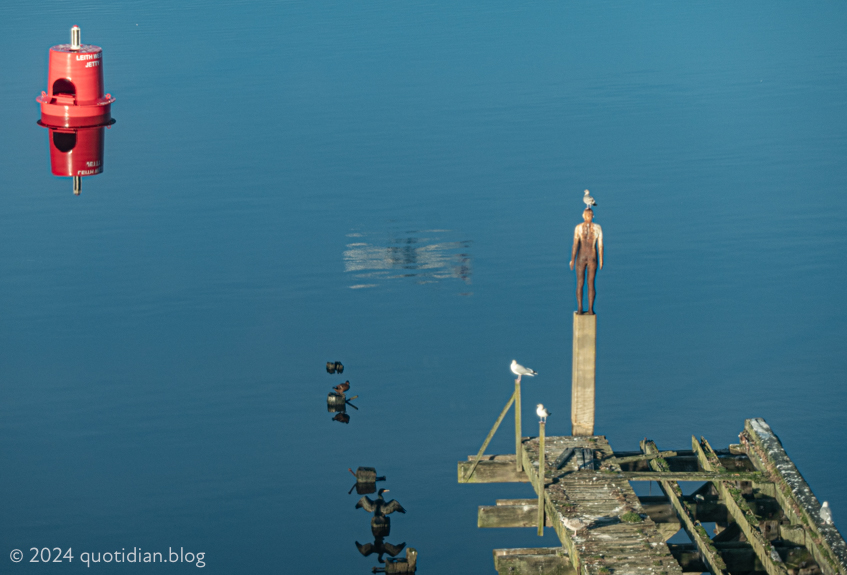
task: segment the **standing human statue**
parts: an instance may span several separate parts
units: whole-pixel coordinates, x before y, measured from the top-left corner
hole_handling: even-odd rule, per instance
[[[601,226],[593,222],[593,210],[589,207],[583,211],[584,222],[577,225],[575,229],[570,267],[572,271],[576,261],[577,288],[576,295],[578,302],[578,313],[583,314],[583,288],[585,281],[585,274],[588,273],[588,282],[589,314],[594,315],[593,309],[595,297],[595,276],[597,270],[603,268],[603,239]]]

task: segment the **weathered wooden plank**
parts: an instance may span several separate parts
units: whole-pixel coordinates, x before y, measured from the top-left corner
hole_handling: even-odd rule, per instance
[[[474,459],[472,464],[465,475],[459,482],[469,482],[477,466],[481,460],[487,447],[497,430],[500,424],[513,403],[514,403],[519,390],[517,387],[512,395],[485,439],[478,453]]]
[[[708,498],[702,501],[690,495],[681,498],[692,516],[700,522],[726,522],[730,517],[728,509],[724,503],[714,498]],[[639,500],[643,509],[655,523],[675,522],[679,521],[671,504],[664,496],[641,496]],[[756,516],[764,516],[772,513],[779,504],[772,498],[758,498],[756,499],[747,499],[746,502]]]
[[[795,544],[807,546],[811,543],[813,546],[813,542],[807,542],[806,536],[808,534],[802,525],[780,525],[779,528],[780,538],[784,540]]]
[[[594,450],[589,448],[582,448],[581,462],[578,468],[580,470],[595,470],[595,465]]]
[[[575,571],[578,572],[580,559],[579,554],[569,533],[564,527],[560,521],[553,521],[551,520],[553,527],[564,546]],[[524,473],[529,477],[529,481],[536,491],[543,490],[545,482],[539,480],[539,475],[544,476],[544,472],[540,473],[533,464],[528,444],[532,440],[526,440],[522,449]],[[551,506],[547,511],[549,516],[558,518],[559,512],[554,506],[550,498],[545,498],[545,506]]]
[[[556,459],[554,463],[554,467],[558,470],[562,468],[567,462],[569,458],[574,454],[575,448],[570,447],[565,449]]]
[[[692,450],[675,450],[678,455],[664,457],[671,471],[676,472],[695,472],[699,470],[699,463]],[[725,468],[734,472],[748,472],[755,471],[755,467],[746,455],[735,455],[725,450],[718,452],[719,457]],[[622,470],[630,472],[649,471],[649,460],[641,459],[620,463]],[[630,457],[630,452],[621,452],[620,457]]]
[[[483,456],[469,480],[465,478],[473,465],[473,461],[458,461],[458,483],[498,483],[529,482],[528,476],[523,472],[517,472],[515,468],[514,455],[505,455]]]
[[[537,527],[538,508],[537,504],[537,500],[531,500],[531,504],[515,505],[502,505],[498,502],[496,506],[479,506],[478,513],[478,528],[504,528]],[[546,516],[545,526],[552,527],[549,516]]]
[[[759,523],[752,511],[747,504],[738,488],[728,481],[713,481],[730,514],[742,531],[769,575],[788,575],[785,567],[772,545],[762,533],[759,527]],[[692,436],[692,446],[703,468],[709,471],[722,472],[723,467],[709,444],[702,436],[699,442],[696,437]]]
[[[544,453],[549,463],[539,465],[538,440],[522,439],[518,452],[524,472],[518,474],[516,456],[481,456],[470,482],[531,482],[543,504],[540,509],[536,499],[497,500],[497,505],[479,507],[478,522],[480,527],[536,527],[536,513],[541,512],[546,526],[552,526],[568,552],[553,548],[569,574],[594,575],[609,573],[653,574],[682,572],[662,539],[682,525],[698,545],[698,553],[711,564],[697,564],[693,545],[687,550],[677,545],[679,553],[689,553],[684,570],[708,569],[714,573],[730,571],[765,571],[772,575],[785,575],[787,569],[801,569],[817,561],[828,575],[847,575],[843,559],[824,532],[834,533],[847,554],[847,546],[834,526],[821,524],[818,503],[763,420],[747,420],[741,443],[724,450],[713,450],[705,440],[692,440],[692,451],[659,452],[642,442],[642,453],[613,452],[604,437],[547,437]],[[628,481],[659,481],[670,502],[636,497]],[[528,563],[506,565],[500,573],[545,572],[558,568],[533,559]],[[676,481],[702,481],[716,487],[704,487],[694,496],[682,496]],[[581,518],[592,522],[588,529],[582,529],[576,537],[562,525],[565,518]],[[712,521],[725,525],[729,519],[732,525],[711,540],[699,522]],[[566,450],[572,450],[572,459],[561,468],[553,462]],[[459,462],[459,482],[471,471],[473,463]],[[636,527],[623,521],[623,514],[643,517]],[[782,525],[783,513],[774,503],[782,504],[792,525]],[[511,554],[537,558],[545,553],[533,552]],[[735,541],[744,526],[743,535],[749,542],[742,545]]]
[[[497,499],[494,503],[498,506],[514,506],[533,505],[537,505],[537,499],[533,498],[521,498],[519,499]]]
[[[764,476],[759,472],[729,472],[720,474],[706,471],[702,472],[677,472],[668,470],[667,472],[631,472],[609,473],[609,477],[619,477],[631,481],[658,481],[662,480],[673,481],[710,481],[724,479],[735,481],[762,481]]]
[[[726,565],[718,553],[702,525],[692,517],[681,499],[682,492],[676,481],[660,480],[659,485],[672,504],[681,522],[683,528],[697,547],[708,571],[715,575],[724,575]],[[666,474],[667,464],[663,458],[655,458],[650,461],[651,466],[661,475]],[[644,439],[641,443],[642,452],[649,454],[659,452],[654,442]]]
[[[760,572],[765,570],[752,547],[746,542],[735,542],[719,543],[714,544],[727,566],[727,570],[731,572],[748,572],[753,571]],[[687,543],[683,544],[669,544],[670,551],[680,564],[684,572],[701,572],[706,569],[699,556],[699,552],[694,544]],[[808,568],[812,560],[811,554],[805,547],[795,546],[777,545],[774,550],[789,569],[801,569]]]
[[[778,438],[763,418],[747,419],[740,438],[749,458],[756,464],[757,468],[770,474],[776,484],[775,494],[792,525],[803,525],[809,532],[806,538],[806,544],[823,572],[827,575],[847,574],[847,544],[838,530],[834,525],[824,523],[820,517],[820,503],[811,490],[809,486],[787,454]]]
[[[577,575],[562,546],[552,548],[545,548],[495,549],[493,553],[494,557],[495,568],[500,575],[526,575],[542,573],[552,575]]]
[[[615,460],[617,464],[628,463],[638,461],[648,461],[657,457],[661,457],[665,458],[679,455],[676,451],[664,451],[654,454],[646,454],[640,453],[636,455],[624,456],[619,457],[615,455]]]
[[[575,448],[574,456],[577,470],[593,469],[593,452],[590,456],[589,454],[593,450],[582,448]],[[589,468],[589,462],[591,462],[590,466]]]
[[[656,575],[662,571],[672,574],[681,575],[681,571],[664,543],[664,538],[649,517],[642,517],[638,498],[627,481],[617,473],[621,468],[611,460],[612,452],[604,438],[580,438],[580,443],[564,442],[559,437],[549,437],[547,455],[558,454],[565,446],[588,451],[587,457],[583,456],[583,463],[602,460],[606,468],[614,473],[599,473],[590,469],[578,471],[576,458],[563,470],[557,470],[554,465],[547,464],[544,469],[545,501],[545,512],[560,539],[567,549],[573,565],[581,575],[602,575],[608,573],[623,573],[635,575]],[[524,441],[524,466],[536,491],[542,486],[537,440]],[[588,521],[591,525],[575,535],[563,527],[566,519]],[[631,517],[636,523],[628,523]]]

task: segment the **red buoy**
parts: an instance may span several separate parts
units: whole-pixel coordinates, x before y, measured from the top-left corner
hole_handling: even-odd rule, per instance
[[[104,93],[103,65],[102,50],[99,46],[81,44],[81,35],[79,26],[74,26],[71,30],[71,43],[53,46],[49,51],[48,92],[43,91],[37,100],[41,105],[42,124],[51,127],[84,127],[108,124],[111,119],[111,103],[116,100],[109,94]]]
[[[111,117],[111,104],[115,99],[109,94],[104,94],[102,58],[102,49],[97,46],[81,44],[80,27],[74,26],[71,30],[71,43],[54,46],[49,51],[48,92],[43,91],[37,100],[41,105],[42,116],[38,124],[49,129],[51,168],[53,175],[73,178],[73,191],[78,196],[81,190],[81,178],[98,174],[103,171],[104,146],[104,128],[115,122]]]

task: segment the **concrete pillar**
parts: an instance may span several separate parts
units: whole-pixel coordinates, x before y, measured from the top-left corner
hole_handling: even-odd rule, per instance
[[[580,314],[574,312],[573,333],[572,388],[572,436],[589,436],[594,435],[595,401],[596,332],[596,315]]]

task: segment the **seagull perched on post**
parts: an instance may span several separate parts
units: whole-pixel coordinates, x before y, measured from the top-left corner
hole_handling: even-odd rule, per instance
[[[831,510],[827,501],[825,501],[822,506],[820,512],[820,516],[824,523],[831,525],[833,523]]]
[[[593,207],[591,206],[596,206],[597,204],[593,198],[589,195],[589,191],[587,188],[584,192],[584,196],[583,200],[587,207],[588,208]]]
[[[539,416],[541,422],[546,423],[546,419],[549,415],[548,409],[544,408],[543,404],[537,404],[536,414]]]
[[[518,381],[520,381],[521,377],[525,375],[528,376],[532,376],[537,375],[537,372],[529,368],[527,368],[519,364],[513,359],[510,366],[512,372],[518,376]]]

